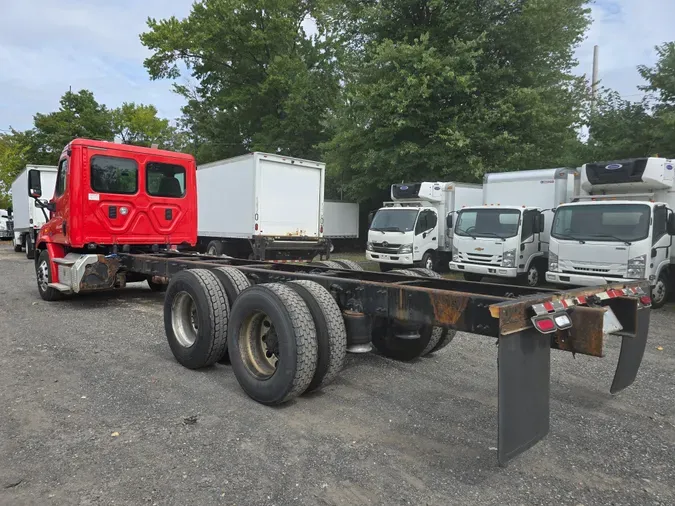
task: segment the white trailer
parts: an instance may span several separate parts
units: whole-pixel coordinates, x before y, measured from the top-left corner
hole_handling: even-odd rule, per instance
[[[286,156],[257,152],[198,166],[197,175],[198,213],[198,236],[200,249],[210,254],[265,260],[309,260],[318,255],[329,256],[330,242],[323,237],[323,228],[325,164]]]
[[[15,252],[21,252],[24,247],[28,258],[33,258],[35,239],[38,231],[47,220],[45,216],[47,211],[36,206],[36,200],[28,196],[28,171],[32,169],[39,170],[44,190],[40,200],[45,203],[52,199],[56,184],[57,166],[33,165],[27,165],[25,169],[19,174],[12,184],[11,188],[13,213],[13,243]]]
[[[548,243],[554,207],[569,201],[579,192],[579,174],[576,169],[557,168],[514,172],[485,174],[483,189],[483,205],[459,210],[455,224],[453,250],[453,258],[449,265],[451,270],[462,273],[468,281],[480,281],[484,276],[510,278],[518,278],[530,286],[535,286],[544,280],[548,254]]]
[[[675,252],[671,239],[675,232],[675,195],[674,184],[675,160],[660,158],[641,158],[635,159],[585,164],[581,170],[581,187],[583,194],[575,202],[557,207],[551,234],[547,281],[554,283],[578,286],[595,286],[605,283],[619,283],[634,280],[648,279],[652,286],[652,306],[658,308],[665,303],[673,287]]]
[[[324,203],[324,232],[323,237],[331,239],[358,239],[359,235],[359,204],[350,202],[326,200]]]
[[[421,182],[423,183],[395,184],[391,187],[392,202],[385,202],[383,207],[378,210],[371,222],[368,237],[366,256],[368,260],[378,262],[382,271],[386,271],[396,267],[419,265],[426,268],[436,270],[447,264],[450,259],[453,241],[452,226],[452,213],[463,207],[479,204],[482,198],[482,187],[477,185],[449,182]]]

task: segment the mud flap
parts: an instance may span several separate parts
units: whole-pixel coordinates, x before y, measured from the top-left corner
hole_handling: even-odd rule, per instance
[[[650,308],[641,308],[636,311],[635,331],[635,335],[623,335],[619,359],[610,391],[613,395],[629,386],[634,382],[642,360],[645,351],[650,319]]]
[[[550,339],[531,328],[499,338],[498,369],[498,463],[502,466],[534,445],[549,433],[550,396]]]

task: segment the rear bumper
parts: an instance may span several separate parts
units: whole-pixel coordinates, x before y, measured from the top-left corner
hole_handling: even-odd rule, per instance
[[[414,263],[413,258],[413,254],[399,254],[377,253],[369,251],[366,251],[366,258],[371,261],[376,262],[395,264],[404,265],[411,265]]]
[[[577,286],[597,286],[605,284],[611,284],[641,281],[641,280],[620,277],[604,276],[583,275],[555,272],[548,271],[545,276],[548,283],[561,284]]]
[[[495,276],[513,278],[517,277],[518,273],[517,268],[507,268],[503,267],[454,262],[450,262],[449,265],[450,270],[458,272],[462,272],[485,275],[486,276]]]

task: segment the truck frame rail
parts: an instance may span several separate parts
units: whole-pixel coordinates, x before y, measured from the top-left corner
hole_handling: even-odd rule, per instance
[[[169,278],[185,269],[212,269],[226,265],[236,267],[254,284],[300,280],[315,281],[330,291],[342,311],[359,313],[366,316],[417,325],[433,325],[498,339],[498,463],[503,465],[544,438],[549,431],[550,407],[550,349],[602,357],[605,338],[621,338],[621,351],[611,390],[613,394],[631,385],[635,379],[645,350],[650,318],[649,285],[648,281],[564,291],[443,279],[403,276],[399,274],[358,271],[303,264],[283,264],[171,252],[154,253],[122,253],[100,258],[108,265],[117,264],[117,270],[154,277]],[[535,322],[548,317],[563,316],[563,324],[544,334]],[[608,319],[616,321],[618,326],[608,328]]]

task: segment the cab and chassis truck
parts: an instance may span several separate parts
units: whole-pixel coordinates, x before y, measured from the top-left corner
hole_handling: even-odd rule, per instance
[[[50,301],[124,286],[128,282],[146,280],[154,290],[165,290],[164,325],[168,343],[178,363],[195,370],[229,358],[238,383],[251,398],[266,405],[280,404],[306,392],[323,387],[340,372],[346,351],[367,352],[373,344],[383,355],[402,360],[411,360],[449,344],[457,330],[498,339],[498,462],[503,465],[541,440],[549,431],[550,349],[601,357],[606,339],[621,339],[621,352],[610,392],[615,393],[634,383],[646,345],[650,315],[649,282],[632,282],[564,291],[443,279],[426,269],[381,273],[361,271],[328,261],[306,266],[182,253],[175,248],[184,243],[194,246],[197,240],[196,166],[192,156],[160,150],[78,139],[67,145],[60,159],[54,198],[43,207],[51,216],[37,236],[35,266],[38,291],[43,299]],[[38,200],[42,193],[39,171],[29,172],[29,195]]]

